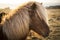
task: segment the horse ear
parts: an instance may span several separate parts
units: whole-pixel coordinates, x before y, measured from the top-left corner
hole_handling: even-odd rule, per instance
[[[36,8],[36,3],[34,2],[31,7],[32,10],[35,10]]]

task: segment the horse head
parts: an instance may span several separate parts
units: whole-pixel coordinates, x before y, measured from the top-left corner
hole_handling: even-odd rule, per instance
[[[48,26],[46,20],[45,10],[41,3],[33,2],[30,9],[32,9],[28,12],[30,12],[30,19],[31,17],[30,24],[30,29],[34,30],[36,32],[44,37],[47,37],[48,36],[50,31]]]

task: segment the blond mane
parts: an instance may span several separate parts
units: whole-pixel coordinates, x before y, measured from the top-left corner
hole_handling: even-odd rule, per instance
[[[22,8],[27,5],[31,3],[31,5],[36,1],[28,1],[30,2],[26,2],[19,6],[13,10],[12,10],[6,15],[2,17],[2,22],[0,24],[4,24],[5,20],[8,19],[9,21],[10,17],[12,17],[15,13],[16,15],[16,11],[20,10]]]

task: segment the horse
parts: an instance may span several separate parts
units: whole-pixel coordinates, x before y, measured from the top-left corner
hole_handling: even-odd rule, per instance
[[[3,17],[1,22],[0,25],[0,40],[25,40],[30,30],[33,30],[43,37],[47,37],[49,35],[50,31],[48,26],[46,22],[46,17],[44,12],[45,10],[41,3],[35,2],[29,2],[25,4],[24,2],[24,5],[20,6],[19,7],[15,9],[10,11],[8,14]]]

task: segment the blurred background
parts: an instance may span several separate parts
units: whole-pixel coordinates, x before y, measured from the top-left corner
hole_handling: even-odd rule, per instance
[[[0,0],[0,8],[11,7],[9,8],[13,9],[19,5],[21,5],[25,2],[32,1],[36,1],[42,3],[43,3],[44,6],[53,6],[60,5],[60,0]]]
[[[42,38],[44,37],[39,36],[39,34],[35,33],[32,29],[27,38],[27,40],[60,40],[60,0],[0,0],[0,12],[5,12],[6,14],[10,12],[8,11],[12,11],[10,10],[14,9],[20,5],[21,5],[26,2],[31,1],[36,1],[44,4],[42,5],[46,8],[47,12],[46,12],[48,16],[47,19],[48,17],[48,24],[50,29],[50,33],[48,37],[46,38]]]

